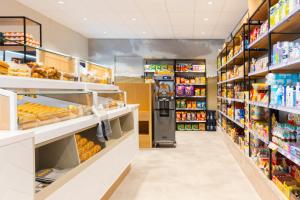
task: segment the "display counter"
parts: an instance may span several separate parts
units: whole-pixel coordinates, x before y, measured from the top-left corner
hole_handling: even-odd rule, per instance
[[[6,171],[0,177],[1,192],[0,198],[9,199],[82,199],[101,199],[124,171],[128,168],[138,150],[138,105],[128,105],[124,107],[113,109],[104,113],[100,116],[92,115],[27,130],[21,131],[0,131],[0,156],[3,164],[2,169]],[[98,123],[106,119],[110,123],[112,134],[107,141],[102,141],[97,139],[96,135]],[[35,182],[35,176],[39,177],[40,173],[48,173],[50,169],[55,171],[55,181],[44,187],[37,187],[37,182]],[[100,147],[99,151],[94,151],[93,154],[85,158],[81,151],[80,142],[83,138],[87,140],[87,142]]]

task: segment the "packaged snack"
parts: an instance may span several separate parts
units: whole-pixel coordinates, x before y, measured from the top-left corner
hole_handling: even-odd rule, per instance
[[[201,96],[201,93],[199,88],[195,89],[195,96]]]
[[[196,101],[192,101],[192,108],[195,109],[197,108]]]
[[[200,96],[205,96],[206,89],[204,87],[203,89],[202,87]]]
[[[185,130],[192,130],[191,124],[185,124]]]
[[[180,121],[181,119],[181,112],[177,112],[176,115],[176,121]]]
[[[176,86],[176,92],[177,96],[184,96],[185,94],[185,86]]]
[[[197,102],[197,108],[202,108],[202,102],[198,101]]]
[[[187,107],[186,102],[186,100],[184,99],[180,101],[182,102],[181,103],[180,108],[186,108]]]
[[[191,120],[193,121],[197,120],[196,115],[195,111],[194,113],[193,111],[191,114]]]
[[[176,100],[176,108],[181,108],[181,100]]]
[[[187,113],[187,121],[192,121],[192,117],[191,113]]]
[[[187,119],[187,113],[186,112],[182,112],[181,116],[181,120],[184,121],[188,120]]]
[[[192,108],[192,104],[191,101],[187,101],[187,108]]]
[[[188,86],[186,87],[185,88],[185,95],[188,96],[194,96],[195,95],[194,86]]]

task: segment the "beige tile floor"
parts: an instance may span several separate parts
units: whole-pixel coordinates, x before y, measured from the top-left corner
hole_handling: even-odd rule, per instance
[[[112,196],[111,200],[195,200],[256,200],[260,199],[256,192],[239,167],[237,163],[225,145],[222,140],[222,136],[217,133],[211,132],[204,133],[188,132],[178,132],[176,136],[177,144],[177,148],[169,148],[146,150],[141,150],[136,157],[132,164],[132,168],[130,172]]]

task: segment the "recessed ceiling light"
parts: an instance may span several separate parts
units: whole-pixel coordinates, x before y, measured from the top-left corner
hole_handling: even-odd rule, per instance
[[[107,34],[106,30],[105,32],[104,30],[103,34]]]
[[[146,34],[145,30],[144,32],[143,30],[142,34]]]
[[[208,18],[204,18],[204,21],[208,21]]]
[[[138,19],[134,18],[131,18],[132,21],[136,21]]]
[[[85,21],[87,21],[87,18],[85,17],[82,19]]]
[[[204,33],[206,32],[201,32],[202,35],[206,34]]]
[[[64,3],[64,1],[58,1],[57,3],[61,5],[65,4]]]
[[[208,1],[208,5],[212,5],[214,3],[212,1]]]

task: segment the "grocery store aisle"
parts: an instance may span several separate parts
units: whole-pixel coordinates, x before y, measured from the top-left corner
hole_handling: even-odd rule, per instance
[[[213,200],[217,199],[228,200],[256,200],[260,199],[248,180],[239,167],[237,163],[223,142],[221,134],[209,132],[205,133],[187,132],[177,133],[177,149],[162,149],[144,150],[140,151],[132,165],[132,169],[110,199],[115,200],[178,200],[186,199],[189,200]]]

